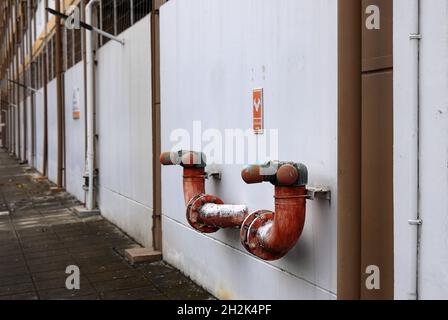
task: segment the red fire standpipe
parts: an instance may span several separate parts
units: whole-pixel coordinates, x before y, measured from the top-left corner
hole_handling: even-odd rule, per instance
[[[307,169],[304,165],[296,163],[276,162],[270,162],[262,166],[256,165],[248,167],[242,171],[242,178],[246,183],[251,184],[266,182],[271,182],[275,187],[275,213],[270,211],[265,210],[257,211],[248,215],[243,224],[241,230],[241,240],[244,247],[252,254],[262,259],[270,261],[277,260],[283,257],[294,247],[302,233],[305,221],[305,214],[307,193],[306,188],[308,177]]]
[[[177,152],[166,152],[161,154],[160,159],[161,165],[179,165],[184,168],[183,181],[184,198],[187,209],[187,219],[190,225],[195,229],[203,233],[213,233],[223,228],[239,228],[242,224],[248,214],[248,210],[247,206],[241,205],[225,205],[221,199],[215,196],[205,194],[205,181],[206,175],[205,171],[206,163],[204,154],[190,151],[181,151]]]

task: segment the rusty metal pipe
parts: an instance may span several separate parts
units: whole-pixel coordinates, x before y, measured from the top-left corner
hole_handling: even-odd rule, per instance
[[[308,177],[307,168],[303,164],[290,162],[270,161],[262,165],[250,165],[243,170],[241,174],[243,180],[248,184],[256,184],[264,182],[269,182],[277,186],[306,185]]]
[[[213,233],[223,228],[239,228],[248,214],[248,207],[241,205],[225,205],[223,201],[218,197],[205,194],[205,180],[206,176],[205,171],[206,163],[205,156],[201,153],[186,151],[181,151],[177,152],[165,152],[160,155],[160,161],[162,165],[170,166],[173,165],[180,165],[184,168],[183,175],[183,183],[184,199],[187,209],[187,219],[190,225],[199,232],[206,233]]]
[[[271,230],[259,230],[260,239],[264,248],[270,251],[278,252],[282,254],[286,254],[291,249],[295,246],[303,230],[305,221],[306,201],[306,189],[303,185],[302,187],[275,187],[275,212],[272,224]],[[264,236],[262,232],[266,232]]]
[[[162,165],[167,166],[180,164],[180,160],[178,154],[179,153],[173,152],[163,152],[165,153],[161,153],[159,160]]]
[[[184,168],[183,179],[183,184],[184,198],[186,207],[194,196],[205,193],[205,168]]]
[[[200,219],[204,224],[208,225],[219,226],[223,228],[228,228],[237,227],[241,226],[245,218],[248,214],[248,207],[244,205],[233,205],[206,203],[199,209]]]
[[[261,177],[253,177],[260,172],[256,165],[242,171],[242,178],[249,183],[257,183],[255,181],[270,181],[275,187],[275,212],[264,210],[254,212],[247,216],[242,225],[241,232],[241,240],[244,247],[252,254],[264,260],[272,261],[277,260],[285,256],[296,244],[302,233],[305,221],[306,203],[306,196],[307,170],[305,166],[301,164],[287,163],[276,162],[276,170],[268,175]]]

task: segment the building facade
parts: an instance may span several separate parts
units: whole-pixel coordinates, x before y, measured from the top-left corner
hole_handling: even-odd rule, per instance
[[[0,58],[2,147],[55,184],[55,189],[66,190],[88,206],[90,186],[95,186],[93,204],[105,217],[145,247],[161,250],[165,259],[218,298],[229,299],[448,299],[447,249],[448,207],[448,40],[448,3],[444,0],[103,0],[99,1],[73,0],[6,0],[0,2]],[[162,151],[189,150],[205,152],[208,159],[206,191],[232,204],[244,204],[250,211],[274,209],[274,188],[271,184],[248,185],[241,179],[241,171],[252,162],[279,160],[304,163],[308,170],[308,192],[319,189],[329,191],[322,196],[306,200],[306,222],[298,243],[281,259],[269,262],[252,255],[241,245],[239,229],[221,230],[215,233],[200,233],[186,220],[181,168],[161,167],[158,157]],[[263,88],[263,134],[254,131],[254,92]],[[76,18],[110,34],[106,36],[76,25]],[[45,9],[52,9],[74,18],[73,24]],[[221,180],[210,177],[219,171]],[[240,142],[243,153],[237,153]]]

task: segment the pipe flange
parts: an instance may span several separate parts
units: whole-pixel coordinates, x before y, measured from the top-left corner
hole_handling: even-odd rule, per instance
[[[268,249],[263,247],[263,243],[260,241],[259,234],[259,229],[269,223],[272,223],[274,219],[274,213],[271,211],[263,210],[259,210],[248,215],[243,223],[241,228],[240,235],[241,242],[248,252],[264,260],[269,261],[273,261],[281,258],[286,254],[282,253],[269,251]]]
[[[211,203],[221,205],[225,204],[221,199],[215,196],[208,195],[204,194],[199,194],[192,198],[187,206],[186,216],[189,223],[194,229],[202,233],[214,233],[221,229],[215,226],[206,225],[201,222],[200,217],[199,211],[204,204]]]
[[[243,222],[243,223],[240,230],[240,239],[243,246],[249,251],[251,251],[249,244],[248,237],[249,233],[254,231],[250,228],[253,222],[261,215],[265,213],[269,213],[271,211],[264,210],[260,210],[249,214]]]

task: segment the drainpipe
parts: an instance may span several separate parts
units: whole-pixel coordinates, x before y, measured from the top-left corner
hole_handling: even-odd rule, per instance
[[[93,210],[95,206],[94,199],[94,176],[95,170],[94,166],[95,160],[95,153],[94,146],[95,142],[94,123],[94,104],[95,76],[95,60],[94,43],[93,45],[94,38],[92,32],[86,32],[86,66],[88,74],[87,77],[87,148],[87,157],[86,164],[87,162],[88,185],[88,189],[86,203],[86,210]],[[86,23],[92,26],[93,16],[93,6],[101,1],[98,0],[92,0],[85,6],[86,18]]]
[[[158,251],[162,251],[162,234],[161,209],[162,205],[161,190],[161,167],[157,158],[161,152],[161,139],[160,135],[161,129],[160,108],[161,108],[160,85],[160,24],[159,9],[168,0],[152,0],[151,23],[151,63],[152,107],[152,134],[153,144],[152,142],[153,156],[152,170],[153,176],[153,224],[152,228],[153,244],[154,249]]]
[[[33,39],[32,28],[32,21],[33,9],[31,1],[28,1],[27,7],[28,15],[27,13],[28,19],[28,24],[29,30],[28,35],[29,60],[30,70],[30,87],[35,87],[34,81],[33,54],[33,42],[32,37]],[[35,122],[34,103],[35,93],[31,91],[30,100],[30,105],[31,129],[30,127],[31,132],[30,136],[31,148],[31,153],[30,161],[32,167],[35,163]]]
[[[62,41],[61,18],[58,16],[56,16],[55,21],[55,42],[56,50],[54,59],[55,59],[56,84],[57,96],[57,107],[56,111],[57,119],[57,187],[59,190],[63,188],[64,152],[63,148],[64,148],[63,122],[64,118],[63,111],[64,108],[63,103],[63,85],[62,46]],[[59,0],[55,0],[55,10],[60,11],[61,6]]]
[[[187,219],[190,225],[196,230],[202,233],[213,233],[223,228],[239,228],[242,224],[248,213],[248,208],[244,205],[225,205],[221,199],[215,196],[205,194],[205,180],[206,176],[205,169],[206,166],[205,155],[201,153],[188,151],[180,151],[178,152],[166,152],[161,154],[160,159],[161,164],[166,166],[179,165],[184,168],[183,181],[184,199],[187,209]]]
[[[6,122],[5,135],[6,133],[5,139],[5,143],[4,145],[5,149],[9,151],[10,139],[10,108],[8,104],[5,110],[6,110]],[[9,95],[5,96],[9,99]],[[8,94],[7,91],[6,94]]]
[[[47,65],[48,53],[47,38],[45,40],[45,47],[43,50],[41,72],[42,76],[43,88],[43,104],[44,122],[43,127],[44,125],[43,136],[43,164],[42,173],[44,177],[48,177],[48,86],[47,88],[48,82],[48,74]],[[47,32],[45,36],[47,37]]]
[[[8,84],[7,87],[8,93],[7,98],[8,96],[8,112],[9,116],[8,119],[9,123],[8,130],[8,149],[9,153],[11,153],[13,149],[13,138],[14,140],[13,131],[13,123],[12,118],[13,120],[12,112],[12,108],[10,102],[11,100],[12,102],[12,93],[11,84]],[[7,73],[8,77],[11,78],[11,72],[8,68]],[[10,56],[9,59],[9,63],[11,59],[11,57]]]
[[[11,104],[11,101],[13,101],[13,90],[11,85],[9,85],[9,90],[8,97],[10,102],[9,105],[9,120],[10,124],[9,133],[10,131],[9,138],[9,153],[12,154],[14,149],[14,138],[15,140],[14,131],[14,112],[13,108]],[[12,72],[10,69],[9,72],[8,76],[12,77]],[[12,60],[12,56],[10,59]]]
[[[81,32],[82,38],[82,53],[83,69],[83,73],[84,97],[84,115],[87,115],[87,94],[86,94],[88,90],[87,85],[87,76],[86,53],[86,31],[83,27]],[[87,127],[88,125],[86,116],[84,116],[84,158],[87,159]],[[81,21],[85,21],[85,10],[80,10],[81,20]],[[81,8],[85,8],[85,0],[81,0]]]
[[[16,51],[15,58],[16,63],[15,76],[15,81],[19,82],[20,77],[20,73],[19,54],[19,49],[20,43],[19,45],[20,38],[19,38],[21,31],[18,14],[19,7],[16,5],[15,16],[16,25],[15,42],[15,53]],[[20,99],[20,88],[16,86],[16,90],[15,91],[16,95],[17,115],[17,136],[16,149],[17,151],[16,156],[18,160],[22,160],[21,151],[21,122]]]
[[[45,39],[42,60],[42,70],[43,92],[43,98],[44,120],[43,145],[43,167],[42,172],[44,177],[48,177],[48,72],[47,67],[48,63],[48,32],[47,28],[48,24],[48,13],[44,11],[45,35]],[[48,0],[45,0],[44,4],[46,9],[48,6]]]
[[[411,277],[408,284],[409,300],[419,300],[418,286],[419,276],[419,271],[418,267],[419,261],[420,231],[422,223],[420,212],[420,123],[420,103],[421,99],[420,78],[420,51],[421,29],[420,20],[421,4],[421,0],[416,0],[411,8],[414,8],[413,31],[410,35],[410,41],[414,41],[413,49],[411,53],[412,57],[415,62],[412,72],[414,75],[412,84],[414,88],[415,95],[410,106],[414,121],[412,131],[416,133],[412,148],[414,154],[410,163],[412,187],[415,193],[410,198],[412,210],[409,211],[409,226],[412,230],[410,239],[412,248],[410,258],[409,265]]]
[[[267,210],[261,210],[254,212],[247,216],[241,228],[241,241],[244,247],[252,254],[264,260],[271,261],[278,260],[287,254],[296,244],[304,228],[307,193],[306,185],[308,180],[308,173],[307,168],[303,165],[298,163],[276,162],[269,162],[264,165],[256,165],[250,166],[242,171],[242,178],[248,184],[253,184],[265,182],[269,182],[275,186],[275,213]]]
[[[27,130],[28,132],[27,123],[27,101],[26,94],[27,88],[22,86],[23,112],[23,153],[22,164],[27,164]],[[26,3],[22,1],[21,6],[21,10],[22,14],[21,19],[21,28],[22,32],[21,37],[21,49],[22,71],[23,79],[22,83],[26,84],[26,77],[25,54],[25,31],[26,33],[25,26],[25,13]]]

